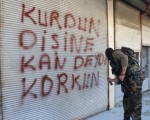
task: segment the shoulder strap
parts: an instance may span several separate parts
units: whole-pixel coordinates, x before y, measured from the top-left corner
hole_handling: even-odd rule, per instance
[[[129,56],[134,56],[134,50],[133,50],[130,48],[126,47],[122,47],[121,50],[123,53]]]
[[[112,55],[112,63],[116,64],[115,60],[114,59]],[[121,52],[121,49],[115,49],[113,52],[120,50]]]

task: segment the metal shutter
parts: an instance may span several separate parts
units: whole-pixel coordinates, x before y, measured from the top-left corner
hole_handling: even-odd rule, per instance
[[[145,80],[144,78],[143,86],[142,90],[144,91],[148,90],[149,84],[148,85],[149,81],[149,57],[150,59],[149,55],[149,51],[148,47],[142,47],[141,56],[141,66],[142,72],[144,76]]]
[[[108,104],[108,87],[106,79],[107,73],[106,58],[105,60],[104,52],[107,46],[107,25],[106,4],[106,0],[82,0],[80,1],[74,0],[10,0],[1,0],[1,10],[2,14],[1,19],[1,59],[1,74],[2,90],[3,120],[64,120],[79,119],[106,109]]]
[[[138,52],[141,50],[141,39],[140,22],[140,12],[137,10],[128,5],[121,1],[116,1],[115,4],[115,47],[117,48],[121,48],[123,46],[129,47]]]
[[[140,22],[140,12],[137,10],[128,5],[121,1],[115,1],[115,47],[116,49],[120,49],[123,46],[125,46],[133,49],[134,51],[139,52],[140,52],[141,48],[141,39]],[[122,86],[118,85],[116,87],[116,92],[115,99],[116,97],[116,102],[118,102],[122,100],[123,93],[121,91],[121,87]]]
[[[149,67],[150,69],[149,65],[150,66],[149,62],[150,60],[150,50],[148,46],[150,46],[150,39],[149,41],[150,37],[150,33],[149,35],[150,31],[150,18],[146,16],[142,16],[142,50],[141,63],[142,71],[144,74],[145,75],[145,79],[143,83],[143,91],[144,91],[148,90],[149,86],[149,82],[150,78],[149,75],[150,77],[150,72]]]
[[[150,39],[149,41],[150,36],[149,31],[150,33],[150,18],[145,16],[142,16],[142,45],[145,46],[150,46]]]

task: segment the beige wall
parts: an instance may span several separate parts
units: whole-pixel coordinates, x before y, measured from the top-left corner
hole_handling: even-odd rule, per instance
[[[120,1],[116,1],[115,4],[115,48],[119,48],[123,46],[129,47],[136,51],[136,52],[140,51],[141,47],[141,39],[140,22],[140,12],[137,10],[133,8],[127,4],[124,4],[126,3]]]
[[[146,16],[142,16],[142,45],[145,46],[150,46],[150,17]]]

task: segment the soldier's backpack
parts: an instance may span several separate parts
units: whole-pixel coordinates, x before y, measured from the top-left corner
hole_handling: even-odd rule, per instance
[[[139,65],[139,64],[134,55],[135,54],[134,50],[133,50],[130,48],[126,47],[122,47],[121,50],[122,52],[128,56],[128,64],[130,65],[134,65],[135,64]]]
[[[122,47],[121,50],[124,54],[128,56],[128,70],[129,70],[131,66],[137,64],[135,65],[139,66],[139,64],[134,55],[135,54],[134,50],[133,50],[130,48],[126,47]],[[116,62],[113,61],[115,60],[110,60],[111,62],[110,61],[110,65],[112,68],[112,74],[116,74],[114,75],[119,76],[120,74],[121,69],[121,65],[120,61],[116,63]]]

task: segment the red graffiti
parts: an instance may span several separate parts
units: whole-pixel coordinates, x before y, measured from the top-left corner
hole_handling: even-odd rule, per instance
[[[23,85],[22,96],[23,99],[26,95],[27,97],[27,94],[30,94],[34,97],[32,98],[37,98],[37,94],[33,93],[32,91],[31,93],[31,90],[35,84],[37,80],[36,78],[34,81],[28,89],[26,91],[26,84],[25,86],[26,78],[23,78],[22,81]]]
[[[78,75],[72,74],[71,74],[70,78],[69,75],[65,73],[57,74],[56,77],[58,79],[53,79],[47,75],[44,75],[40,80],[36,78],[34,80],[32,84],[28,85],[27,84],[27,79],[25,78],[22,79],[22,99],[23,99],[29,95],[30,95],[34,98],[43,97],[47,97],[51,95],[53,91],[56,95],[58,95],[71,92],[73,90],[74,90],[77,86],[78,90],[82,90],[94,87],[99,85],[99,70],[98,72],[86,73]],[[38,95],[37,91],[36,93],[32,90],[38,83],[36,82],[40,82],[40,86],[41,85],[39,88],[41,92]],[[56,84],[57,82],[58,87],[53,87],[55,81]],[[69,82],[70,86],[67,85]]]
[[[75,75],[72,75],[72,91],[74,88],[76,83],[77,85],[79,90],[81,90],[81,86],[78,82],[79,79],[80,81],[79,77],[80,79],[80,75],[79,75],[75,77]]]
[[[42,40],[41,51],[44,52],[45,50],[45,35],[42,36]],[[48,31],[44,30],[44,34],[48,33],[46,32]]]
[[[58,88],[57,93],[59,96],[60,92],[60,87],[62,86],[64,89],[66,94],[67,92],[68,94],[68,90],[65,85],[68,79],[68,77],[66,73],[63,73],[57,76],[58,78]],[[62,78],[64,78],[63,82],[62,79]]]
[[[97,31],[96,29],[95,26],[96,28],[94,21],[93,17],[92,19],[91,17],[90,22],[89,33],[93,32],[91,31],[93,30],[98,37],[100,33],[99,32],[99,27]],[[98,19],[98,27],[100,25],[100,21]]]
[[[24,4],[22,4],[21,24],[26,24],[31,23],[42,28],[37,31],[33,31],[33,29],[23,29],[19,34],[19,41],[18,43],[21,50],[25,50],[22,52],[30,52],[28,55],[24,54],[21,56],[20,65],[20,72],[25,76],[27,71],[33,72],[35,73],[43,70],[43,71],[47,70],[46,74],[44,73],[41,78],[34,78],[32,83],[28,83],[26,77],[22,78],[22,93],[21,98],[24,99],[30,95],[35,99],[41,97],[47,97],[56,94],[54,95],[66,94],[75,90],[82,90],[94,87],[99,85],[100,72],[98,70],[97,72],[91,71],[91,73],[83,73],[82,68],[87,69],[92,67],[94,69],[106,64],[106,59],[104,54],[99,52],[95,53],[94,44],[95,46],[96,41],[100,35],[100,20],[96,20],[92,17],[88,17],[76,16],[70,12],[64,13],[54,10],[50,11],[42,10],[33,6],[29,7]],[[78,70],[82,71],[80,75],[73,73],[66,73],[62,70],[68,69],[67,68],[68,63],[70,71],[75,72]],[[33,88],[38,86],[40,93],[35,92]],[[37,54],[35,54],[31,51],[36,50]],[[67,55],[67,53],[71,53],[71,57]],[[56,70],[63,71],[62,74]],[[39,35],[39,30],[42,30],[40,34]]]
[[[21,47],[26,50],[29,49],[30,49],[35,45],[37,41],[37,37],[35,33],[33,31],[29,30],[23,30],[25,31],[21,31],[19,35],[19,41],[20,39],[19,43],[20,47]],[[24,38],[26,36],[31,36],[31,37],[33,41],[33,43],[28,45],[25,45]],[[30,40],[31,42],[31,39]]]
[[[41,17],[41,10],[38,10],[39,16],[38,14],[39,18],[38,16],[39,21],[39,25],[47,27],[48,25],[47,18],[46,20],[47,16],[47,12],[44,12],[44,17]],[[43,20],[45,20],[42,24],[42,22],[41,18],[46,18]]]
[[[84,23],[83,21],[84,25],[82,27],[82,20],[83,19],[79,18],[79,22],[78,27],[79,30],[86,31],[87,29],[87,18],[84,18]]]
[[[94,46],[94,38],[87,38],[86,42],[86,46],[84,50],[86,53],[89,49],[89,51],[92,51],[92,47]]]
[[[67,58],[63,58],[62,62],[63,60],[62,64],[60,64],[60,60],[58,55],[56,51],[55,56],[56,56],[55,61],[55,70],[59,69],[60,67],[61,71],[64,67],[67,60]]]
[[[77,46],[77,40],[74,34],[71,34],[70,39],[70,46],[71,44],[70,50],[72,54],[74,51],[76,51],[78,54],[81,50],[81,46],[83,41],[83,37],[82,36],[80,37],[79,46]],[[75,50],[74,49],[75,47]]]
[[[84,79],[82,89],[87,89],[88,87],[88,85],[86,81],[87,77],[87,73],[84,73]]]
[[[67,47],[67,32],[65,32],[64,39],[64,51],[66,52],[68,50]]]
[[[76,56],[74,59],[74,70],[77,70],[82,67],[82,68],[85,67],[96,67],[94,68],[101,66],[103,63],[105,65],[106,64],[105,60],[106,62],[106,57],[103,55],[105,54],[99,53],[95,55],[88,55],[84,57],[80,56]]]
[[[43,70],[44,68],[48,70],[52,69],[56,70],[61,69],[61,71],[64,67],[67,61],[67,58],[64,58],[60,60],[59,56],[57,52],[55,52],[55,54],[53,56],[54,64],[51,63],[52,59],[51,59],[49,54],[44,53],[40,56],[39,60],[35,59],[34,55],[28,58],[24,56],[21,58],[21,62],[20,69],[21,73],[23,73],[28,70],[32,71],[39,70]],[[37,61],[39,62],[34,62]]]
[[[91,66],[92,64],[93,59],[94,55],[87,55],[84,66],[87,67],[88,65]]]
[[[105,65],[106,63],[106,58],[104,54],[97,53],[99,54],[95,55],[96,63],[95,64],[95,68],[96,68],[98,64],[99,66],[103,64]]]
[[[84,63],[84,58],[81,56],[76,56],[74,60],[74,70],[76,70],[82,67]]]
[[[71,14],[66,14],[65,16],[65,20],[64,27],[67,28],[71,28],[75,27],[76,23],[74,16]],[[72,22],[72,24],[68,24],[71,23],[68,19],[69,19],[69,17]],[[69,22],[68,23],[68,21],[69,21]]]
[[[48,54],[44,54],[40,57],[39,66],[40,70],[43,69],[43,65],[46,65],[48,70],[49,69],[51,68],[50,64],[51,66],[50,58]]]
[[[43,33],[41,37],[39,38],[37,38],[37,33],[36,33],[31,30],[24,30],[20,32],[19,37],[19,43],[20,47],[24,49],[24,50],[28,50],[33,48],[36,47],[38,42],[41,41],[41,44],[39,43],[42,52],[46,51],[45,50],[45,49],[56,50],[60,49],[60,46],[64,46],[62,48],[62,50],[66,52],[66,51],[70,51],[72,53],[76,53],[74,52],[80,53],[81,51],[86,52],[93,51],[94,43],[94,37],[83,37],[82,35],[77,37],[76,38],[75,34],[67,34],[67,32],[65,32],[64,37],[64,41],[62,38],[61,39],[57,33],[50,34],[50,35],[47,39],[47,31],[45,30],[43,30]],[[52,45],[51,46],[47,46],[47,49],[46,46],[48,44]],[[29,36],[30,38],[30,39],[28,38]],[[48,38],[51,37],[51,39]]]
[[[32,24],[37,24],[35,20],[32,18],[30,14],[33,12],[34,12],[35,8],[36,7],[32,7],[32,9],[27,11],[25,11],[25,4],[22,4],[22,15],[21,22],[24,22],[24,17],[30,18],[30,20],[34,23]]]
[[[51,78],[50,78],[46,75],[44,76],[43,76],[41,84],[41,96],[46,96],[50,94],[52,90],[53,86],[53,82]],[[46,81],[50,83],[50,84],[49,91],[48,89],[45,93],[45,83]]]
[[[60,31],[62,28],[67,29],[77,29],[82,31],[85,32],[87,31],[90,35],[91,33],[95,34],[98,38],[100,35],[100,20],[95,20],[92,18],[84,18],[77,16],[79,17],[74,16],[72,13],[68,13],[61,15],[58,11],[54,10],[49,13],[50,12],[40,10],[35,7],[27,8],[25,4],[22,4],[22,11],[21,22],[23,23],[27,21],[28,20],[30,20],[33,24],[46,27],[52,27],[56,26]],[[36,14],[39,17],[34,17],[32,16]],[[26,21],[24,20],[27,19]]]
[[[36,69],[33,65],[29,64],[33,61],[34,57],[33,55],[29,60],[25,61],[25,56],[23,56],[21,60],[21,66],[20,64],[21,68],[21,72],[24,73],[25,71],[25,69],[29,69],[29,68],[33,70],[37,70]]]
[[[98,86],[99,84],[99,80],[96,78],[100,78],[99,73],[98,71],[97,75],[97,77],[95,73],[92,73],[91,76],[91,84],[90,86],[92,89],[94,82],[95,79],[95,86]]]
[[[58,35],[54,33],[52,36],[52,40],[55,40],[53,41],[57,44],[55,45],[54,46],[53,44],[52,49],[58,49],[59,48]]]
[[[61,26],[58,20],[59,18],[59,13],[58,12],[54,10],[55,11],[52,11],[50,18],[50,26],[52,27],[54,23],[55,20],[57,24],[59,29],[61,30],[62,27]]]
[[[52,69],[57,70],[59,70],[57,69],[63,70],[64,66],[65,67],[67,60],[67,58],[64,58],[60,60],[59,56],[57,52],[55,52],[55,54],[53,56],[55,62],[53,63],[55,64],[51,64],[52,59],[51,61],[50,55],[45,53],[40,56],[39,61],[40,62],[35,62],[35,58],[34,55],[27,59],[24,55],[21,59],[21,63],[20,67],[21,73],[24,73],[26,69],[27,70],[31,70],[33,71],[38,70],[42,70],[45,65],[45,68],[48,70]],[[75,56],[74,58],[74,62],[73,69],[75,70],[79,70],[80,68],[87,67],[94,67],[96,68],[102,65],[105,65],[106,63],[106,58],[103,53],[99,53],[95,55],[88,55],[84,57],[82,56]],[[54,65],[53,66],[53,67],[50,66]]]

